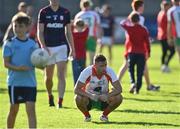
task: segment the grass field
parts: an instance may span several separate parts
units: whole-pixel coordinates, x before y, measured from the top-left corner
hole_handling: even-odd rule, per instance
[[[143,85],[141,91],[139,95],[133,95],[128,93],[129,87],[130,86],[128,73],[127,72],[122,81],[124,102],[123,100],[122,105],[109,115],[110,123],[104,123],[99,120],[99,116],[101,115],[101,111],[93,110],[90,112],[92,116],[92,122],[86,124],[83,120],[83,116],[80,112],[76,107],[73,99],[74,95],[73,90],[73,83],[72,76],[71,63],[68,64],[67,79],[67,85],[64,100],[64,108],[60,109],[52,108],[48,107],[48,99],[45,87],[43,83],[43,72],[37,69],[38,90],[36,107],[37,111],[37,123],[39,128],[139,128],[180,128],[180,65],[178,61],[177,55],[175,55],[170,65],[172,72],[168,74],[163,74],[160,70],[160,61],[161,49],[159,44],[154,44],[156,45],[152,45],[152,50],[151,57],[148,61],[150,74],[152,83],[157,84],[161,86],[160,92],[152,92],[146,91],[146,85],[143,80]],[[6,78],[6,70],[3,66],[2,61],[0,63],[0,128],[6,128],[6,119],[9,108],[9,98],[7,93]],[[123,59],[123,54],[124,48],[120,45],[116,45],[113,49],[113,53],[114,57],[113,59],[112,68],[117,72],[122,63]],[[21,105],[17,118],[15,126],[17,128],[27,128],[28,126],[26,114],[24,105]],[[56,85],[54,88],[54,95],[57,100]],[[54,78],[54,84],[57,85],[57,80],[58,79]],[[0,47],[0,58],[2,59],[2,53]],[[105,55],[107,55],[107,49],[104,50]]]

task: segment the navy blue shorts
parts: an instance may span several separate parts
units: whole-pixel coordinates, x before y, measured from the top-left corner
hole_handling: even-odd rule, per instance
[[[18,87],[10,86],[8,87],[10,102],[12,104],[16,104],[28,102],[36,102],[36,99],[37,91],[36,87]]]

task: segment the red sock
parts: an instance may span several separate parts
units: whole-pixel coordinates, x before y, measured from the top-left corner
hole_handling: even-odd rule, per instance
[[[85,117],[89,117],[90,116],[89,111],[84,111],[86,112],[81,112],[83,113]]]
[[[49,97],[49,99],[53,98],[53,95],[51,94],[47,96]]]
[[[59,98],[58,104],[61,104],[62,106],[63,98]]]
[[[106,108],[103,112],[104,117],[105,116],[109,116],[107,115],[111,112],[109,108]]]

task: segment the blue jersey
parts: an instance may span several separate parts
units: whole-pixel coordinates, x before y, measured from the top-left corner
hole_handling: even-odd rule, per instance
[[[25,71],[19,71],[8,69],[8,76],[7,81],[9,86],[28,87],[34,87],[37,85],[36,80],[35,73],[35,69],[30,60],[31,55],[34,50],[38,47],[38,45],[35,41],[28,38],[27,39],[23,41],[15,37],[10,40],[5,42],[3,46],[3,57],[10,57],[10,64],[14,65],[15,66],[27,66],[32,68],[31,70]]]
[[[100,16],[101,20],[101,26],[103,30],[104,35],[102,36],[106,36],[111,37],[113,34],[114,18],[111,16],[106,17],[102,15]]]
[[[46,46],[51,47],[59,46],[62,45],[67,44],[67,42],[65,34],[65,26],[70,23],[70,12],[66,9],[62,7],[58,7],[60,8],[56,11],[53,11],[50,6],[48,6],[40,10],[38,18],[38,22],[44,24],[44,37]]]

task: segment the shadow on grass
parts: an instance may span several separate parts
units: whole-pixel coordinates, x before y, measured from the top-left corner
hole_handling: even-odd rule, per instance
[[[92,123],[96,124],[100,124],[98,125],[103,124],[109,124],[107,125],[111,124],[115,124],[126,125],[136,125],[151,126],[167,126],[180,127],[180,125],[171,124],[165,123],[159,123],[145,122],[117,122],[113,121],[109,122],[100,122],[92,121]]]
[[[8,89],[6,88],[0,88],[0,93],[3,94],[7,93],[8,91]],[[38,89],[37,92],[44,93],[42,92],[47,92],[47,90],[45,89]],[[70,92],[70,93],[74,91],[72,90],[67,90],[64,92]],[[53,90],[53,92],[57,92],[57,90]]]
[[[2,94],[7,93],[8,90],[5,88],[0,88],[0,93]]]
[[[130,113],[134,113],[138,114],[136,113],[150,114],[169,114],[180,115],[180,112],[176,112],[166,111],[162,111],[148,110],[149,111],[145,110],[144,111],[142,110],[137,110],[127,109],[125,110],[116,110],[113,112],[121,112]]]
[[[177,101],[169,100],[158,100],[146,99],[132,98],[128,98],[124,97],[125,100],[130,100],[142,102],[175,102]]]

